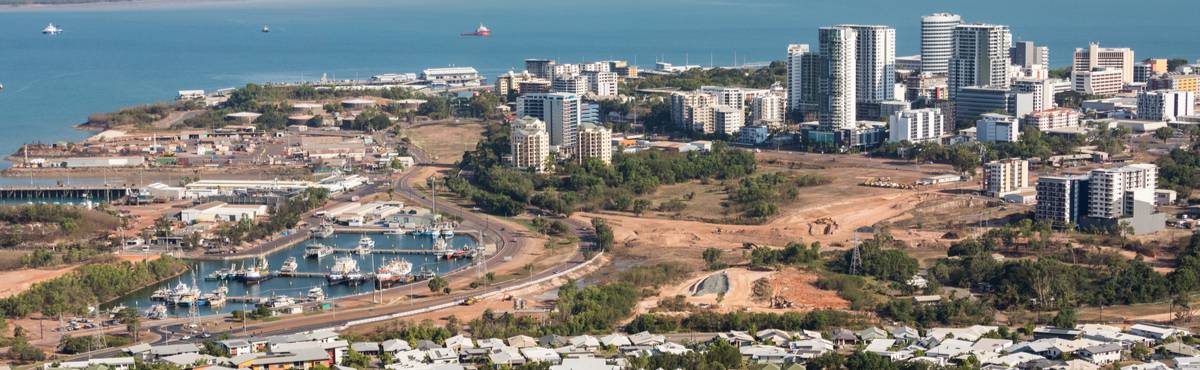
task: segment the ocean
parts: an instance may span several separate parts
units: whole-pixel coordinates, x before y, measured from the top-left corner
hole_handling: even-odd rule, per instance
[[[817,0],[611,0],[602,2],[539,0],[488,1],[484,0],[238,0],[212,3],[0,11],[0,120],[0,153],[11,153],[23,143],[78,140],[89,134],[71,128],[95,112],[114,110],[125,106],[173,99],[178,90],[230,88],[252,82],[312,80],[326,73],[332,78],[366,78],[379,73],[414,72],[437,66],[473,66],[488,76],[521,69],[524,58],[551,58],[564,62],[622,58],[648,69],[658,59],[677,64],[726,65],[782,60],[787,43],[815,43],[817,27],[841,23],[887,24],[896,28],[898,55],[919,54],[919,16],[941,10],[961,14],[966,21],[1011,25],[1015,40],[1030,40],[1050,47],[1053,66],[1069,64],[1071,50],[1096,40],[1107,46],[1132,46],[1139,57],[1200,57],[1200,38],[1192,27],[1200,3],[1188,0],[1167,0],[1149,8],[1131,6],[1127,1],[1097,0],[1088,2],[1019,0],[1000,2],[917,0]],[[493,36],[484,38],[458,36],[475,29],[481,21],[493,30]],[[39,31],[51,21],[66,30],[58,36],[44,36]],[[273,32],[259,32],[267,24]]]

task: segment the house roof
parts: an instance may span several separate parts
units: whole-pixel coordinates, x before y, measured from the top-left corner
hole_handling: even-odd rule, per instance
[[[407,341],[396,339],[390,339],[381,343],[381,350],[388,352],[394,352],[410,350],[412,348]]]

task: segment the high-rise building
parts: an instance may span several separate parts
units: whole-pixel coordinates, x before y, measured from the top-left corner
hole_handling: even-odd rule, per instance
[[[568,93],[572,94],[583,95],[587,93],[590,85],[587,77],[577,74],[570,75],[556,75],[552,81],[551,91],[557,93]]]
[[[545,79],[549,80],[553,76],[552,70],[553,66],[557,63],[553,60],[545,59],[525,59],[525,70],[537,78]]]
[[[983,165],[983,190],[986,195],[994,197],[999,197],[1028,188],[1029,162],[1026,160],[1015,158],[1006,159],[988,162]]]
[[[857,124],[856,117],[856,69],[857,33],[854,29],[845,27],[821,27],[819,31],[820,68],[819,85],[819,125],[824,130],[829,131],[855,128]]]
[[[714,131],[711,113],[712,107],[717,106],[716,101],[711,95],[693,91],[689,92],[676,92],[671,94],[671,109],[672,121],[676,126],[680,128],[703,133],[711,133]]]
[[[1039,176],[1036,187],[1036,203],[1035,219],[1049,221],[1055,228],[1062,228],[1071,225],[1080,225],[1083,218],[1087,216],[1087,207],[1089,200],[1089,175],[1073,175],[1069,176]]]
[[[511,71],[496,78],[495,87],[495,94],[503,96],[509,99],[513,99],[517,96],[523,93],[522,88],[522,83],[535,82],[550,84],[548,80],[542,79],[535,76],[527,71],[523,71],[520,73],[516,73]]]
[[[1154,72],[1154,66],[1150,63],[1136,63],[1133,68],[1134,77],[1133,78],[1133,82],[1137,83],[1142,82],[1147,82],[1151,79],[1160,75]]]
[[[1087,49],[1076,48],[1074,52],[1072,74],[1091,71],[1100,68],[1112,68],[1120,71],[1121,75],[1120,81],[1124,83],[1130,83],[1134,82],[1133,76],[1134,56],[1134,51],[1129,48],[1102,48],[1096,43],[1090,43]]]
[[[954,28],[963,22],[959,15],[947,13],[936,13],[922,17],[921,24],[921,71],[937,74],[944,74],[948,72],[949,62],[953,52],[953,36]]]
[[[605,126],[593,124],[583,124],[580,128],[577,154],[581,163],[589,158],[596,158],[607,164],[611,164],[612,154],[612,139],[611,130]]]
[[[751,122],[757,125],[776,126],[782,125],[785,120],[785,99],[781,96],[777,94],[768,94],[755,97],[751,101]]]
[[[889,142],[896,143],[906,141],[913,143],[931,142],[939,143],[944,136],[945,118],[941,109],[935,108],[923,108],[925,109],[906,110],[895,112],[888,118]]]
[[[513,167],[525,169],[532,169],[539,173],[547,171],[547,161],[549,157],[549,135],[543,122],[537,118],[526,116],[512,123],[510,138],[510,145]]]
[[[1035,127],[1040,131],[1072,127],[1079,127],[1080,113],[1072,108],[1053,108],[1050,109],[1032,112],[1022,118],[1022,125],[1030,127]]]
[[[739,132],[744,123],[745,117],[743,110],[722,105],[718,105],[712,109],[712,116],[714,131],[719,134],[732,135]]]
[[[545,123],[550,139],[550,145],[559,146],[560,150],[574,147],[576,142],[577,130],[581,123],[581,102],[578,95],[567,93],[537,93],[521,95],[517,102],[517,116],[529,116],[540,119]]]
[[[597,96],[604,97],[612,97],[618,95],[618,78],[616,73],[608,71],[584,71],[582,74],[587,78],[589,85],[589,92]],[[603,65],[607,66],[609,64],[605,63]]]
[[[788,104],[787,109],[791,111],[812,112],[816,110],[818,89],[819,89],[818,72],[818,56],[810,51],[808,44],[789,44],[787,51],[787,92]]]
[[[1153,191],[1156,187],[1157,173],[1157,166],[1153,164],[1133,164],[1118,168],[1104,169],[1094,169],[1089,172],[1090,181],[1089,185],[1088,216],[1094,218],[1113,219],[1132,214],[1132,210],[1128,206],[1126,197],[1136,198],[1146,190],[1150,191],[1150,202],[1153,203]]]
[[[1016,117],[1020,117],[1032,112],[1034,103],[1033,94],[1029,93],[1014,92],[1008,88],[996,87],[982,87],[970,86],[961,89],[953,105],[953,112],[955,123],[967,123],[976,121],[982,114],[998,111],[1004,111]]]
[[[1073,73],[1074,85],[1074,90],[1082,94],[1104,96],[1110,96],[1115,95],[1120,92],[1123,87],[1122,76],[1121,70],[1112,68],[1099,68],[1089,71],[1078,71]]]
[[[1018,142],[1020,135],[1020,131],[1019,124],[1015,117],[1001,114],[991,113],[986,113],[976,122],[976,137],[979,142]]]
[[[1039,65],[1045,67],[1049,67],[1049,52],[1048,47],[1043,46],[1039,47],[1030,41],[1021,41],[1014,44],[1010,49],[1010,58],[1012,64],[1026,68],[1030,68],[1035,65]]]
[[[710,86],[702,86],[699,92],[713,96],[717,105],[731,107],[742,111],[745,107],[745,102],[746,94],[744,89],[736,87]]]
[[[850,25],[834,26],[853,29],[856,34],[855,44],[856,48],[855,55],[856,98],[858,102],[873,103],[895,99],[896,52],[895,29],[880,25]]]
[[[1050,109],[1055,107],[1053,81],[1048,79],[1019,78],[1013,80],[1011,88],[1015,92],[1032,94],[1033,100],[1033,111],[1041,111]]]
[[[1137,115],[1139,119],[1158,121],[1173,121],[1182,116],[1195,115],[1195,107],[1196,95],[1193,91],[1173,90],[1157,90],[1153,91],[1143,91],[1138,94],[1137,105]]]
[[[1009,87],[1008,71],[1010,62],[1008,49],[1011,42],[1011,35],[1007,26],[986,24],[962,24],[954,28],[952,48],[948,74],[948,86],[950,98],[954,100],[961,89],[968,86]]]

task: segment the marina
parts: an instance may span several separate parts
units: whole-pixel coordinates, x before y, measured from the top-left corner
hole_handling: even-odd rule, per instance
[[[469,237],[437,238],[415,235],[336,233],[325,239],[311,239],[262,257],[228,261],[193,261],[193,270],[174,279],[140,290],[103,306],[110,307],[122,305],[135,308],[148,317],[173,317],[188,316],[193,309],[200,315],[230,312],[234,310],[251,310],[260,305],[280,305],[286,297],[296,304],[301,304],[369,292],[374,289],[425,279],[469,266],[473,262],[466,256],[475,254],[475,240]],[[323,258],[305,258],[309,251],[325,250]],[[358,253],[360,246],[371,244],[370,253]]]

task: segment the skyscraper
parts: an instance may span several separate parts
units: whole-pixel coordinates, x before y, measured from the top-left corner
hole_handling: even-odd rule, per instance
[[[963,24],[955,27],[953,32],[952,53],[949,64],[948,77],[948,92],[952,101],[960,89],[970,86],[1009,87],[1008,70],[1010,62],[1009,49],[1011,42],[1011,34],[1007,26],[986,24]]]
[[[572,148],[576,145],[577,131],[581,123],[579,95],[567,93],[535,93],[522,95],[517,101],[517,115],[522,117],[529,116],[542,120],[545,124],[550,135],[549,144],[563,148]]]
[[[819,85],[817,69],[818,56],[810,50],[808,44],[789,44],[787,51],[787,110],[792,111],[810,112],[815,110]]]
[[[549,155],[549,137],[546,131],[545,125],[542,121],[535,118],[526,116],[512,123],[512,128],[510,136],[510,146],[512,157],[512,163],[515,168],[532,169],[536,172],[545,172],[547,159]]]
[[[851,27],[823,27],[819,29],[820,64],[819,69],[819,125],[825,131],[856,128],[856,50],[857,32]]]
[[[856,38],[855,70],[856,76],[856,98],[858,102],[869,103],[877,103],[882,101],[895,99],[896,44],[895,39],[895,29],[886,26],[876,25],[840,25],[836,27],[843,27],[855,30]]]
[[[580,127],[579,135],[578,156],[581,163],[585,161],[589,158],[595,158],[607,164],[611,164],[612,153],[611,130],[604,126],[592,124],[585,124]]]
[[[921,71],[939,74],[948,73],[948,64],[952,53],[953,31],[956,26],[962,23],[960,15],[946,13],[937,13],[922,17],[921,28]]]

